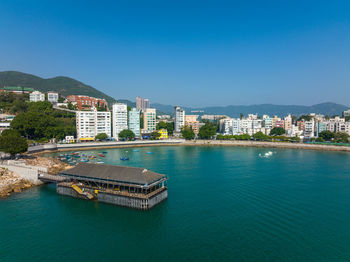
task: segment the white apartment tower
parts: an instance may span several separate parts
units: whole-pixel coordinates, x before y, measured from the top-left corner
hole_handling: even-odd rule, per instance
[[[185,110],[181,108],[178,106],[176,106],[174,112],[174,131],[177,132],[181,132],[181,128],[185,125]]]
[[[94,140],[95,136],[101,133],[106,133],[110,138],[111,134],[111,112],[105,112],[93,110],[94,111],[76,111],[76,122],[77,136],[77,140],[84,141],[90,141]]]
[[[117,140],[118,140],[118,136],[120,132],[126,129],[128,129],[128,124],[127,109],[127,105],[122,103],[117,103],[112,106],[113,120],[113,137]]]

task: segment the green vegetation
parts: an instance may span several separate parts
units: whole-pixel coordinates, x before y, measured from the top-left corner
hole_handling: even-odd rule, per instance
[[[129,140],[133,140],[135,139],[135,135],[134,132],[128,129],[126,129],[122,131],[118,134],[118,137],[121,139],[127,140],[131,141]]]
[[[19,132],[15,130],[6,130],[4,131],[3,131],[0,137],[0,150],[6,153],[10,153],[13,158],[16,154],[26,152],[28,148],[28,145],[26,139],[20,136]]]
[[[318,138],[322,138],[325,141],[329,141],[333,139],[335,136],[335,134],[333,132],[329,131],[325,130],[327,131],[324,131],[320,132],[318,136],[320,137]]]
[[[74,105],[70,102],[69,102],[67,107],[69,108],[67,109],[73,110],[77,110],[78,108],[78,106],[76,105]]]
[[[3,111],[5,113],[14,114],[24,112],[26,111],[28,107],[28,103],[25,101],[29,99],[27,94],[18,94],[7,92],[1,92],[0,95],[0,107]]]
[[[198,136],[202,139],[211,139],[216,134],[217,126],[208,122],[205,125],[200,128]]]
[[[335,142],[340,143],[348,143],[349,141],[349,135],[346,133],[341,132],[337,132],[336,134],[335,132],[335,136],[334,138]]]
[[[280,136],[284,134],[285,134],[285,129],[280,127],[275,127],[273,128],[272,128],[270,132],[270,136],[271,136],[275,135]]]
[[[52,108],[52,104],[46,101],[44,102],[34,102],[28,103],[28,107],[26,111],[18,114],[11,123],[11,128],[18,131],[25,138],[34,140],[39,141],[46,141],[52,138],[57,138],[55,139],[61,140],[67,135],[72,135],[76,136],[75,115],[76,114],[67,112],[55,110]]]
[[[253,137],[255,140],[260,141],[266,141],[270,139],[269,136],[268,136],[261,132],[258,132],[254,134]]]
[[[156,125],[156,129],[158,130],[162,129],[166,129],[168,133],[168,135],[173,135],[174,127],[174,122],[167,122],[161,121]]]
[[[105,133],[101,133],[95,136],[95,140],[97,140],[102,141],[107,139],[108,137],[109,136]]]
[[[184,126],[186,127],[183,127],[181,131],[182,137],[186,139],[187,140],[191,140],[195,138],[195,134],[192,128],[188,126]]]
[[[301,115],[298,119],[298,121],[304,120],[305,121],[310,121],[312,118],[312,116],[308,115]]]
[[[116,100],[100,91],[99,91],[94,88],[76,80],[68,77],[63,77],[63,76],[46,79],[41,78],[36,76],[15,71],[7,71],[3,72],[0,72],[0,86],[19,86],[32,88],[39,91],[43,92],[54,91],[59,93],[64,96],[73,95],[71,94],[81,95],[85,95],[94,97],[103,98],[110,104],[114,103]]]
[[[161,134],[156,131],[152,132],[150,135],[150,139],[152,140],[156,140],[160,138]]]

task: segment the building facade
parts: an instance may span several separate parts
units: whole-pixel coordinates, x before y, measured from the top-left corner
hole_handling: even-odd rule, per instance
[[[136,138],[140,138],[140,111],[135,108],[131,108],[133,109],[129,111],[128,116],[128,125],[130,130],[134,133]]]
[[[47,97],[49,102],[53,103],[57,103],[59,98],[59,94],[56,92],[47,92]]]
[[[178,132],[177,133],[181,132],[181,128],[185,125],[185,110],[179,107],[180,106],[175,106],[174,111],[174,132]]]
[[[146,108],[148,109],[143,110],[143,127],[142,131],[143,133],[147,133],[152,132],[156,130],[156,109],[150,108]]]
[[[141,111],[142,110],[146,110],[144,109],[150,108],[150,103],[149,99],[145,99],[141,97],[137,96],[136,99],[136,109]]]
[[[89,109],[93,107],[99,108],[98,107],[102,108],[106,108],[108,111],[108,104],[106,100],[104,99],[96,98],[87,96],[77,95],[70,95],[65,98],[69,101],[68,102],[76,103],[77,106],[79,110],[85,109]]]
[[[30,102],[46,101],[45,100],[45,94],[38,91],[33,91],[35,92],[30,93],[29,98]]]
[[[90,141],[94,140],[96,135],[103,133],[107,134],[108,137],[111,137],[111,112],[103,112],[94,110],[92,111],[76,111],[76,122],[77,136],[77,140],[82,141]]]
[[[121,131],[128,129],[128,124],[127,109],[127,105],[122,103],[115,103],[117,104],[113,104],[112,108],[113,118],[113,137],[117,140],[118,140],[118,136]]]
[[[198,119],[198,115],[185,115],[185,126],[187,126],[191,127],[195,134],[198,134],[199,132],[199,121],[196,119]]]

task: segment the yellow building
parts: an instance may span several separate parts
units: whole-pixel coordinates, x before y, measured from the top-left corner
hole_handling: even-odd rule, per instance
[[[158,132],[160,135],[159,139],[162,139],[160,140],[164,139],[168,139],[168,133],[167,129],[160,129],[162,130],[158,130]]]

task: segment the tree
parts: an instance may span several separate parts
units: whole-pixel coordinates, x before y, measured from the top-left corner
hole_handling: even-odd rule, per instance
[[[22,137],[15,131],[13,132],[11,131],[1,135],[0,138],[0,149],[6,153],[10,153],[12,157],[19,153],[27,152],[28,146],[26,139]]]
[[[155,140],[160,139],[158,138],[162,135],[156,131],[155,131],[150,134],[150,138],[151,140]]]
[[[314,140],[317,142],[325,142],[325,140],[321,137],[319,137]]]
[[[216,125],[213,125],[209,123],[206,123],[205,125],[200,128],[198,136],[202,139],[209,139],[213,137],[216,133],[216,129],[217,129]]]
[[[271,135],[275,135],[279,136],[285,134],[285,129],[280,127],[275,127],[271,129],[270,134]]]
[[[332,132],[327,130],[320,132],[318,136],[326,141],[328,141],[332,140],[335,136],[336,135]]]
[[[73,105],[72,102],[69,102],[67,106],[69,108],[67,109],[73,110],[77,110],[77,105]]]
[[[59,97],[58,99],[58,103],[63,103],[65,99],[64,97]]]
[[[291,138],[291,142],[300,142],[301,139],[297,136],[295,136]]]
[[[248,134],[243,134],[239,135],[235,135],[234,138],[234,139],[239,140],[250,140],[251,136]]]
[[[253,135],[253,137],[254,139],[259,141],[263,141],[268,140],[269,137],[260,131],[256,133]]]
[[[54,117],[46,114],[34,111],[29,111],[29,112],[18,114],[11,122],[11,128],[12,128],[20,132],[21,135],[31,139],[40,139],[45,137],[50,138],[55,137],[54,129],[58,124]]]
[[[156,125],[156,129],[158,130],[163,129],[167,129],[168,133],[168,135],[173,135],[174,127],[174,122],[167,122],[161,121]]]
[[[338,132],[336,133],[335,134],[335,141],[339,143],[347,143],[349,142],[348,138],[349,140],[349,135],[346,133],[342,132]]]
[[[298,120],[298,121],[305,120],[306,121],[310,121],[312,118],[312,116],[308,115],[301,115]]]
[[[121,139],[129,140],[129,141],[134,139],[135,137],[135,136],[134,132],[128,129],[126,129],[122,131],[118,134],[118,137]]]
[[[186,140],[190,140],[194,139],[195,135],[195,134],[191,127],[187,126],[184,126],[181,131],[181,133],[184,139],[185,138]]]
[[[95,136],[96,141],[97,140],[101,140],[100,141],[104,140],[108,138],[108,135],[105,133],[101,133]]]

